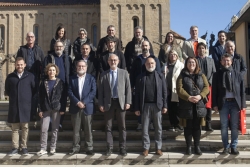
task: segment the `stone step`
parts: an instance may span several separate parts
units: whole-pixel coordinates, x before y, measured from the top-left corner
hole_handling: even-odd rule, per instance
[[[15,167],[18,167],[22,165],[27,165],[31,166],[40,165],[51,165],[55,167],[72,167],[89,167],[93,165],[102,165],[103,167],[107,167],[111,165],[115,167],[129,167],[130,165],[134,165],[137,167],[145,167],[146,164],[149,167],[184,167],[188,166],[197,167],[203,166],[204,167],[237,167],[249,167],[250,159],[250,151],[243,151],[238,155],[221,155],[220,152],[203,152],[203,154],[199,156],[194,154],[190,155],[184,155],[183,153],[171,152],[164,152],[162,156],[158,156],[153,153],[155,152],[150,152],[147,157],[143,157],[140,152],[130,153],[124,157],[121,156],[116,153],[112,154],[108,157],[103,155],[103,153],[97,153],[92,156],[88,156],[85,154],[77,154],[70,156],[64,153],[57,153],[54,155],[44,155],[40,157],[36,156],[34,152],[32,152],[27,156],[15,155],[11,157],[6,156],[4,153],[0,153],[0,161],[1,167],[9,165],[15,165]]]
[[[93,120],[92,130],[104,130],[104,120]],[[130,120],[126,119],[126,126],[127,130],[135,130],[137,127],[137,123],[138,125],[137,119],[135,120]],[[211,123],[213,128],[219,130],[220,128],[220,118],[218,117],[213,117]],[[63,128],[66,130],[72,130],[72,125],[71,120],[64,120],[63,124]],[[0,130],[10,129],[10,124],[6,121],[0,121]],[[170,123],[169,120],[163,118],[162,125],[163,125],[163,129],[167,129],[170,127]],[[34,124],[36,124],[36,126],[39,130],[40,128],[40,121],[36,121],[38,122],[33,122],[29,123],[30,127],[30,129],[34,129]],[[246,122],[247,129],[250,129],[250,117],[247,117]],[[113,129],[118,129],[117,122],[118,121],[114,120],[113,127]]]
[[[185,139],[179,139],[173,140],[169,139],[171,140],[163,140],[162,147],[163,152],[167,152],[171,151],[183,153],[185,150],[186,146]],[[201,150],[204,151],[222,151],[223,149],[222,141],[220,140],[213,140],[201,139],[200,144]],[[128,152],[134,152],[143,151],[142,142],[140,141],[127,141],[126,147]],[[57,146],[57,148],[56,148],[58,152],[68,152],[71,148],[72,150],[72,141],[58,141]],[[98,152],[105,152],[107,147],[105,141],[99,141],[99,140],[93,142],[93,146],[95,151]],[[237,148],[241,151],[250,151],[250,140],[239,140]],[[36,152],[40,150],[40,142],[38,141],[29,141],[27,145],[28,145],[28,149],[32,152]],[[12,146],[11,141],[1,141],[0,144],[1,152],[7,152],[11,150]],[[118,141],[114,140],[114,151],[119,151],[119,146]],[[155,148],[155,144],[153,140],[151,140],[151,145],[150,147],[153,152]],[[84,151],[84,142],[82,142],[81,150]],[[48,149],[50,144],[48,140]]]
[[[163,140],[176,139],[184,139],[184,132],[172,132],[167,130],[163,130],[162,134],[162,138]],[[221,140],[221,131],[219,130],[215,130],[212,132],[207,132],[202,130],[201,133],[201,137],[202,139],[213,140]],[[73,131],[65,131],[61,132],[58,132],[58,141],[72,141],[73,139]],[[142,139],[142,135],[141,131],[138,132],[134,130],[127,130],[127,140],[140,140]],[[0,130],[0,141],[11,141],[12,137],[11,134],[12,130]],[[106,141],[105,132],[100,130],[96,130],[92,132],[93,136],[93,140],[101,140]],[[32,141],[40,141],[40,130],[30,130],[29,133],[29,140]],[[245,135],[241,135],[240,131],[238,136],[239,140],[250,140],[250,129],[247,129],[247,131]],[[113,133],[114,140],[118,140],[119,138],[119,132],[115,130]],[[154,133],[153,131],[149,131],[150,138],[153,140],[154,138]],[[48,135],[48,140],[50,140],[51,134],[53,133],[49,132]],[[229,131],[229,138],[231,138],[231,131]],[[84,137],[84,133],[82,133],[82,137]],[[19,131],[19,132],[21,136],[21,131]]]

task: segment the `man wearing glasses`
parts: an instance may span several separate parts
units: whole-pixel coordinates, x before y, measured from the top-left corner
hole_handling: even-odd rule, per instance
[[[33,32],[28,32],[26,36],[27,45],[20,46],[19,50],[17,52],[17,57],[22,57],[24,60],[26,65],[25,70],[29,71],[30,72],[34,75],[36,88],[38,88],[38,86],[42,76],[42,72],[43,68],[42,69],[42,64],[44,60],[44,54],[42,49],[37,45],[35,45],[35,36]],[[38,90],[36,90],[36,94],[33,96],[32,107],[32,111],[31,120],[34,120],[37,111],[38,99],[38,93],[37,95]]]

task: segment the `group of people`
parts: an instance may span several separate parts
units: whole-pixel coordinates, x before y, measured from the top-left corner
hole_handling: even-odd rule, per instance
[[[201,155],[200,145],[201,127],[204,126],[206,131],[213,131],[211,124],[211,114],[213,109],[220,114],[222,140],[224,149],[222,154],[240,154],[237,150],[239,111],[246,108],[243,79],[247,69],[243,58],[235,52],[235,44],[231,41],[226,41],[226,32],[221,31],[217,34],[219,39],[214,47],[212,58],[208,57],[206,41],[198,37],[198,26],[191,26],[190,30],[191,38],[184,42],[182,48],[176,41],[172,32],[167,33],[165,41],[159,52],[158,58],[154,55],[152,45],[147,37],[143,35],[143,29],[139,26],[134,28],[134,37],[126,46],[123,54],[121,40],[115,36],[115,27],[111,24],[107,29],[107,35],[100,40],[96,51],[94,50],[86,31],[83,27],[79,29],[79,36],[73,43],[74,60],[68,55],[72,52],[70,40],[66,38],[66,29],[60,26],[56,31],[55,36],[51,41],[50,50],[46,58],[40,47],[34,44],[35,40],[34,33],[28,32],[26,38],[27,44],[19,48],[15,62],[15,71],[7,76],[5,84],[5,91],[9,98],[9,108],[8,121],[11,125],[12,131],[12,150],[7,154],[11,156],[19,152],[19,130],[21,126],[22,132],[21,150],[24,156],[28,154],[27,143],[29,127],[28,123],[38,114],[41,120],[40,151],[36,154],[40,156],[47,153],[48,130],[50,126],[52,134],[49,154],[55,154],[56,150],[57,136],[58,131],[63,131],[62,124],[66,109],[67,97],[70,101],[69,112],[71,116],[73,131],[73,141],[72,150],[68,153],[72,155],[80,152],[81,144],[81,129],[84,133],[84,147],[87,155],[94,155],[92,128],[92,121],[95,110],[95,102],[98,98],[98,106],[104,117],[106,140],[106,156],[112,155],[113,151],[112,123],[115,115],[117,120],[119,132],[119,153],[123,156],[127,156],[126,145],[126,110],[132,110],[138,117],[138,125],[137,129],[142,131],[143,156],[147,156],[150,148],[149,130],[154,130],[155,150],[156,155],[162,155],[162,114],[168,113],[171,131],[184,131],[186,146],[186,154],[192,154],[192,137],[194,141],[194,153]],[[231,128],[231,145],[228,141],[228,120],[230,114]]]

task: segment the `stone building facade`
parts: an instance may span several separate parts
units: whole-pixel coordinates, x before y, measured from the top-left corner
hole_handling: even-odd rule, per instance
[[[170,19],[169,0],[69,0],[45,0],[41,1],[37,0],[14,0],[10,2],[6,0],[2,0],[0,3],[0,36],[3,40],[3,46],[2,55],[15,54],[20,46],[26,43],[25,37],[27,32],[32,31],[35,33],[36,39],[36,43],[43,48],[45,55],[49,49],[50,41],[54,36],[56,29],[59,25],[63,25],[66,29],[67,33],[67,37],[72,42],[77,38],[79,28],[83,27],[87,30],[88,36],[96,47],[97,46],[99,39],[107,34],[106,30],[108,25],[114,25],[116,28],[116,36],[122,40],[124,48],[133,36],[133,30],[136,25],[141,25],[144,29],[144,34],[152,41],[161,42],[165,41],[162,35],[165,35],[170,29]],[[4,76],[13,71],[15,66],[7,63],[5,68],[3,68]],[[153,43],[154,52],[158,54],[160,46]]]

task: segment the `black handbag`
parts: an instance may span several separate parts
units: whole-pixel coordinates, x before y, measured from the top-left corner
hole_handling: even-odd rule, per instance
[[[193,84],[196,89],[200,92],[202,92],[200,90],[193,80],[192,78],[192,80]],[[208,101],[207,95],[206,97],[202,99],[204,104],[206,104]]]

